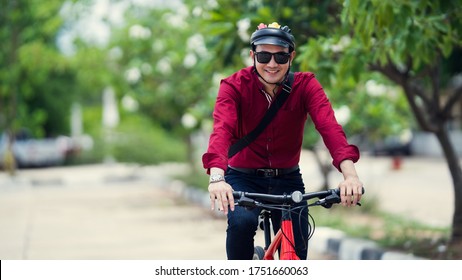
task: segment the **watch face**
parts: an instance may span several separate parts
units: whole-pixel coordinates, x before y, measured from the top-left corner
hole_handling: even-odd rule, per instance
[[[216,174],[215,174],[210,177],[210,181],[214,182],[215,181],[219,181],[224,179],[222,175]]]

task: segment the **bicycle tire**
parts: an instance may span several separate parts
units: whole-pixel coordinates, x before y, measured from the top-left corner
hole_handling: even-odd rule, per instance
[[[255,245],[254,250],[253,260],[262,260],[264,259],[265,251],[261,246],[256,246]]]

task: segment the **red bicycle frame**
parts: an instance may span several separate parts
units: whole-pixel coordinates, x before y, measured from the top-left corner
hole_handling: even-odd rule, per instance
[[[290,220],[281,222],[281,229],[277,233],[274,238],[272,242],[266,251],[264,256],[264,260],[274,260],[274,255],[280,246],[280,260],[300,260],[300,258],[296,255],[294,245],[293,247],[294,241],[294,236],[292,228],[292,222]]]
[[[281,227],[276,234],[274,238],[271,243],[269,237],[267,236],[265,237],[268,244],[270,241],[269,245],[265,251],[264,260],[274,260],[274,256],[278,249],[280,249],[279,256],[279,260],[300,260],[295,251],[294,245],[295,243],[293,230],[292,223],[289,210],[284,209],[283,214],[283,218],[281,223]],[[269,234],[268,222],[266,225],[264,223],[266,234]],[[269,217],[264,217],[267,219]]]

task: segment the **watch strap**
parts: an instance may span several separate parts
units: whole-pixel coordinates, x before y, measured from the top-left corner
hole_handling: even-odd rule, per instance
[[[214,183],[218,182],[225,181],[225,179],[223,175],[219,174],[212,174],[210,177],[209,183]]]

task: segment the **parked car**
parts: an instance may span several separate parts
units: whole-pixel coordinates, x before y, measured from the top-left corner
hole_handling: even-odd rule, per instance
[[[27,130],[24,129],[16,134],[12,148],[13,156],[14,156],[17,167],[21,168],[28,167],[39,167],[60,165],[64,162],[68,148],[68,141],[64,138],[60,137],[56,138],[49,138],[41,139],[33,138]],[[0,140],[0,167],[4,167],[5,154],[8,146],[8,135],[2,132]]]
[[[412,148],[411,146],[413,137],[411,132],[406,132],[401,135],[391,136],[387,137],[381,141],[377,141],[374,145],[373,150],[373,154],[377,156],[381,155],[394,156],[412,156]]]

